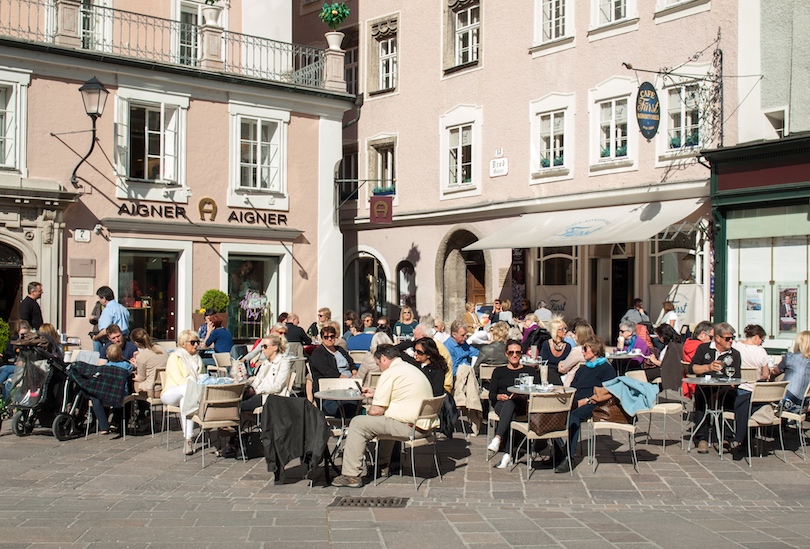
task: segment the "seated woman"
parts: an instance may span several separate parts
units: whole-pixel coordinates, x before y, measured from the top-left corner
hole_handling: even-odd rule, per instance
[[[312,394],[317,393],[320,389],[320,380],[326,378],[350,378],[354,375],[353,370],[354,362],[346,349],[337,345],[337,329],[331,324],[327,324],[322,329],[320,334],[322,343],[312,351],[309,362],[312,378]],[[322,410],[329,415],[336,415],[340,408],[339,402],[325,399],[322,403]]]
[[[491,338],[491,342],[478,346],[479,354],[475,364],[475,370],[477,375],[480,364],[484,364],[492,366],[498,366],[507,364],[506,351],[506,342],[509,329],[509,325],[505,322],[496,322],[490,329],[489,333]]]
[[[418,321],[414,317],[413,312],[411,308],[406,306],[401,309],[399,321],[394,326],[394,333],[398,337],[404,336],[412,338],[414,329],[418,325]]]
[[[17,356],[14,343],[18,339],[31,331],[31,326],[26,320],[18,320],[10,322],[10,327],[12,331],[11,337],[6,346],[5,353],[5,360],[11,363],[0,366],[0,386],[2,386],[2,392],[3,400],[7,401],[10,395],[12,380],[15,369],[14,363]]]
[[[207,334],[201,345],[201,349],[212,349],[216,353],[229,353],[234,344],[232,336],[228,330],[222,326],[223,322],[222,318],[220,314],[215,314],[208,317],[207,324]]]
[[[647,360],[658,367],[652,368],[644,368],[649,382],[660,376],[662,380],[662,389],[667,390],[677,390],[685,374],[681,358],[683,349],[680,336],[670,324],[661,324],[654,329],[663,347],[658,357],[651,353]]]
[[[134,389],[137,393],[143,391],[152,396],[158,370],[165,369],[169,356],[159,345],[155,345],[144,328],[135,328],[130,335],[130,339],[138,348],[138,352],[136,356],[136,370],[133,378],[135,383]]]
[[[604,382],[616,377],[616,372],[612,366],[605,357],[605,348],[603,340],[597,336],[583,342],[582,347],[585,364],[578,369],[571,384],[575,391],[575,407],[572,411],[569,418],[569,455],[574,458],[580,434],[581,423],[588,420],[593,414],[596,404],[593,400],[595,387],[601,387]],[[566,456],[560,464],[555,468],[555,473],[568,473],[574,468],[574,464]]]
[[[523,331],[522,344],[525,344],[533,332],[540,327],[538,318],[532,311],[525,316],[523,320]]]
[[[421,370],[426,376],[430,382],[433,392],[433,396],[437,397],[445,394],[445,380],[449,367],[440,353],[436,344],[431,338],[424,337],[415,341],[413,349],[414,351],[414,358],[418,364]]]
[[[161,394],[161,401],[167,405],[183,407],[187,382],[190,378],[196,381],[206,370],[198,353],[200,341],[197,331],[185,330],[179,334],[176,350],[170,355],[166,366],[165,381]],[[186,455],[194,454],[193,442],[194,424],[191,419],[186,418],[181,421],[185,442],[184,451]]]
[[[766,381],[770,379],[770,374],[768,354],[762,346],[767,335],[764,329],[759,325],[747,325],[744,329],[745,340],[732,342],[732,348],[740,352],[741,364],[740,369],[755,369],[758,381]],[[742,383],[737,388],[737,395],[734,402],[735,422],[735,438],[731,448],[741,448],[746,439],[749,430],[743,426],[748,425],[749,411],[752,407],[750,401],[753,389],[753,383]],[[762,406],[754,405],[752,412]]]
[[[590,324],[580,318],[574,332],[575,345],[567,357],[558,363],[558,372],[563,376],[563,386],[569,387],[575,376],[577,371],[581,364],[585,362],[584,354],[582,345],[588,340],[596,336]]]
[[[788,381],[788,386],[785,403],[785,409],[791,412],[800,413],[807,411],[808,403],[804,396],[804,392],[810,379],[810,331],[801,331],[797,337],[792,352],[788,353],[774,369],[770,376],[774,378],[784,373],[784,381]]]
[[[635,332],[636,324],[629,321],[622,321],[619,326],[620,338],[619,343],[624,342],[623,345],[617,345],[617,350],[624,350],[630,353],[638,352],[638,355],[629,360],[628,370],[637,370],[641,368],[646,356],[650,354],[649,347],[641,337],[637,336]]]
[[[554,385],[562,385],[562,380],[558,368],[559,363],[567,358],[571,350],[571,345],[563,340],[567,331],[565,322],[563,318],[555,315],[549,323],[551,339],[544,342],[540,351],[540,358],[548,363],[548,382]]]
[[[371,373],[381,371],[373,356],[374,352],[380,344],[393,344],[393,341],[386,332],[376,332],[372,338],[370,349],[369,351],[363,359],[355,375],[361,382],[362,386],[368,386],[368,378]]]
[[[519,376],[523,374],[528,374],[532,376],[535,383],[539,383],[539,371],[531,366],[519,364],[522,355],[521,342],[517,340],[508,340],[506,344],[506,351],[507,365],[494,369],[490,383],[489,395],[491,405],[499,417],[495,435],[488,447],[489,451],[495,452],[499,451],[502,441],[509,432],[511,423],[520,415],[525,415],[527,411],[527,396],[514,394],[507,391],[507,387],[514,386]],[[506,468],[511,461],[511,457],[507,450],[497,468]]]
[[[43,323],[36,332],[40,335],[48,336],[50,344],[48,350],[56,355],[60,358],[64,357],[64,351],[61,345],[61,339],[57,330],[51,323]]]
[[[110,426],[107,413],[101,401],[95,397],[88,397],[92,405],[93,412],[98,422],[99,435],[105,435],[110,433]],[[107,353],[108,361],[105,365],[122,368],[130,372],[134,370],[130,362],[124,360],[122,348],[116,344],[112,344],[107,349]],[[116,409],[115,414],[118,417],[120,409]],[[131,392],[131,386],[128,391]]]
[[[462,316],[462,320],[467,327],[470,332],[476,331],[481,325],[478,317],[475,312],[475,305],[468,301],[465,305],[465,311]]]
[[[246,396],[240,405],[240,409],[244,411],[251,411],[263,405],[266,395],[290,396],[287,390],[287,383],[291,370],[290,360],[284,356],[287,344],[283,336],[273,334],[263,338],[261,346],[264,359],[258,366],[254,377],[249,378],[249,384],[246,388]]]

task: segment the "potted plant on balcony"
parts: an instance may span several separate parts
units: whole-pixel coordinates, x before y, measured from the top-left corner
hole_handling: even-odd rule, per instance
[[[343,3],[335,3],[331,4],[325,3],[319,15],[320,19],[329,26],[331,32],[324,33],[330,50],[339,50],[345,34],[336,30],[349,15],[350,11],[345,2]]]
[[[205,5],[202,7],[203,25],[219,25],[219,21],[220,15],[223,9],[221,5],[218,5],[219,0],[205,0]]]

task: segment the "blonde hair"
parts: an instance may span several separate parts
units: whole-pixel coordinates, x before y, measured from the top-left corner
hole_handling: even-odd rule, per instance
[[[412,309],[411,308],[406,306],[401,309],[399,319],[400,322],[404,322],[403,317],[406,311],[410,313],[411,318],[411,322],[413,322],[414,318],[414,314]]]
[[[578,344],[581,345],[586,341],[591,338],[596,337],[592,327],[586,323],[581,323],[576,326],[575,331],[575,339]]]
[[[318,309],[318,313],[322,313],[326,319],[322,322],[326,322],[327,320],[331,320],[331,311],[330,309],[326,307],[321,307],[323,308]]]
[[[196,337],[199,339],[197,331],[191,330],[182,330],[179,335],[177,342],[177,346],[182,348],[192,337]]]
[[[108,361],[113,362],[119,362],[123,361],[123,352],[121,347],[117,344],[112,344],[106,348],[106,354]]]
[[[558,328],[567,326],[566,325],[564,318],[560,316],[553,316],[549,324],[550,326],[549,331],[551,335],[553,341],[558,342],[562,340],[564,336],[562,337],[558,337]]]
[[[287,349],[287,342],[286,338],[281,335],[277,334],[271,334],[262,339],[270,343],[278,347],[280,354],[284,354]]]
[[[393,340],[384,332],[376,332],[373,336],[371,342],[369,352],[373,353],[379,345],[384,344],[393,344]]]
[[[674,311],[674,305],[672,301],[664,301],[662,307],[665,312]]]
[[[508,323],[504,322],[498,322],[492,325],[489,332],[492,338],[492,341],[506,341],[509,331],[509,327]]]
[[[534,313],[530,313],[524,316],[524,322],[535,323],[539,323],[539,319]]]
[[[511,308],[511,302],[509,299],[505,299],[501,301],[501,305],[502,311],[509,311]]]
[[[799,333],[796,338],[793,350],[797,353],[801,353],[805,358],[810,358],[810,331],[805,330]]]

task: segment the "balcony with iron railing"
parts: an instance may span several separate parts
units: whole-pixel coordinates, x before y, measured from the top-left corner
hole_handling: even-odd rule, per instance
[[[332,91],[345,92],[342,73],[342,51],[326,50],[227,31],[215,23],[197,24],[166,19],[99,6],[87,5],[78,0],[0,0],[0,37],[27,43],[48,44],[70,50],[81,50],[102,53],[107,61],[115,57],[199,70],[311,88],[325,88]],[[331,79],[325,72],[336,73]],[[336,64],[339,60],[341,66],[338,73]],[[329,56],[335,57],[328,63]]]

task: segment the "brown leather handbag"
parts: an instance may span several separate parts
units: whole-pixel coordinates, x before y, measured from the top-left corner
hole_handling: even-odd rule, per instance
[[[597,404],[593,412],[592,418],[594,422],[610,422],[622,424],[632,424],[632,419],[621,407],[618,400],[614,397],[612,397],[605,402]]]
[[[555,412],[533,413],[529,414],[529,427],[536,435],[541,436],[551,432],[564,431],[568,425],[568,411]],[[564,392],[555,393],[561,404],[568,398]]]

